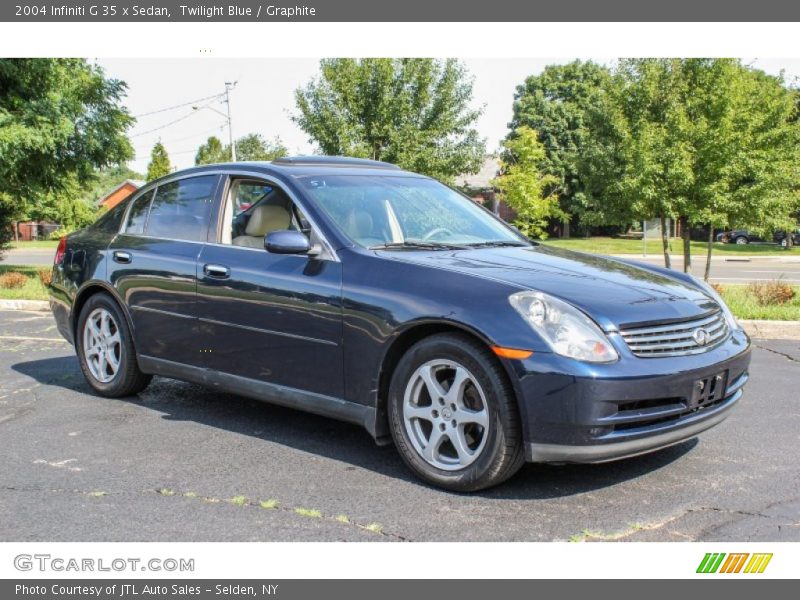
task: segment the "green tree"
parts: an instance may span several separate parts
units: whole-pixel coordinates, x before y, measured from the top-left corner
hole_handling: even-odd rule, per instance
[[[231,161],[230,147],[224,147],[221,141],[215,136],[210,136],[206,142],[199,147],[195,157],[195,165],[202,165],[229,162]]]
[[[35,201],[47,194],[57,194],[75,183],[82,185],[92,179],[96,169],[123,162],[133,157],[133,151],[125,133],[134,121],[121,102],[127,88],[122,81],[106,78],[102,69],[81,59],[0,59],[0,239],[0,247],[7,241],[10,221],[24,215]]]
[[[161,142],[157,142],[152,149],[150,163],[148,164],[146,177],[147,181],[151,181],[172,173],[172,166],[168,155],[166,149]]]
[[[481,111],[472,108],[472,79],[461,63],[456,60],[370,58],[366,59],[322,59],[320,76],[294,92],[299,113],[292,118],[326,154],[355,156],[391,162],[404,168],[450,182],[460,173],[477,173],[484,159],[485,143],[474,127]]]
[[[657,217],[677,217],[683,232],[684,271],[691,270],[690,226],[707,225],[709,232],[705,274],[709,275],[714,229],[736,225],[764,231],[789,225],[791,211],[796,210],[800,132],[796,119],[795,99],[782,80],[748,68],[735,59],[630,59],[620,61],[599,105],[589,114],[589,132],[592,142],[584,154],[584,173],[600,218],[620,221]],[[664,260],[669,267],[668,244],[664,231]]]
[[[259,134],[248,134],[236,140],[236,151],[238,160],[247,161],[271,161],[281,157],[287,156],[288,150],[283,144],[280,138],[276,137],[272,140],[266,140]]]
[[[666,219],[672,216],[685,214],[688,189],[692,175],[692,149],[687,139],[688,120],[685,101],[685,86],[674,67],[681,61],[632,59],[619,61],[612,78],[607,81],[599,102],[587,112],[588,138],[590,142],[583,155],[582,171],[595,214],[588,219],[594,222],[621,224],[657,217],[662,223],[662,247],[666,266],[671,267]]]
[[[580,218],[586,207],[585,188],[579,162],[586,143],[586,112],[598,104],[600,95],[610,76],[607,68],[592,62],[575,61],[565,65],[549,65],[539,74],[528,77],[525,82],[517,87],[514,97],[513,114],[508,138],[512,139],[519,128],[524,126],[536,131],[540,142],[544,145],[545,155],[541,165],[542,172],[554,176],[551,192],[557,193],[560,205],[567,217],[571,215]]]
[[[288,150],[277,136],[271,140],[266,140],[259,134],[250,133],[237,139],[236,144],[237,160],[246,161],[269,161],[288,155]],[[223,146],[222,142],[216,137],[212,136],[199,148],[195,158],[195,164],[198,165],[231,162],[231,152],[230,145]]]
[[[551,174],[541,174],[541,170],[547,159],[545,148],[539,138],[538,132],[526,126],[521,126],[504,143],[505,157],[501,162],[501,175],[491,182],[499,191],[500,198],[517,212],[515,224],[527,237],[546,237],[546,226],[550,218],[564,216],[558,205],[558,197],[553,191],[558,181],[557,177]]]
[[[687,98],[690,117],[693,123],[691,140],[694,150],[694,176],[688,197],[687,218],[689,222],[707,224],[709,233],[705,277],[709,276],[715,228],[746,227],[764,235],[795,225],[791,214],[797,207],[796,183],[800,178],[800,128],[795,121],[796,110],[794,96],[784,85],[783,80],[743,66],[736,60],[711,60],[694,59],[686,61],[684,67],[690,90],[704,90],[704,94],[694,93]]]
[[[85,191],[74,176],[65,176],[65,180],[58,191],[50,191],[36,198],[36,202],[31,202],[26,213],[26,218],[38,221],[50,221],[59,223],[60,230],[70,232],[84,227],[95,221],[96,209],[84,195]]]

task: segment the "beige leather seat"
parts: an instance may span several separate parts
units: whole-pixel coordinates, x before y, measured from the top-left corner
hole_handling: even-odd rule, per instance
[[[263,205],[255,208],[253,210],[245,230],[246,235],[238,236],[231,241],[233,245],[250,247],[264,249],[264,236],[272,231],[285,230],[289,228],[291,221],[291,216],[287,209],[281,206],[273,205]]]
[[[368,211],[357,209],[350,212],[345,223],[345,228],[348,234],[353,238],[357,240],[369,237],[372,232],[374,224],[373,219]]]

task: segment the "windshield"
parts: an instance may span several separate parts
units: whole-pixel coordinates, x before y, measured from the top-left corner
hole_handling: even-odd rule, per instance
[[[472,201],[438,182],[427,178],[382,176],[325,175],[302,178],[301,183],[308,193],[346,235],[357,244],[369,248],[441,248],[476,247],[488,245],[528,245],[525,239]]]

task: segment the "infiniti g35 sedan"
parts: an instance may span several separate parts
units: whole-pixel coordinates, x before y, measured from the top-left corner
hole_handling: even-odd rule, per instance
[[[427,482],[454,491],[474,491],[506,481],[526,462],[594,463],[638,455],[688,440],[725,419],[742,396],[750,360],[750,341],[715,290],[693,276],[654,266],[560,250],[532,242],[476,203],[439,182],[380,162],[334,157],[296,157],[265,163],[233,163],[188,169],[151,182],[86,229],[62,239],[56,254],[49,300],[60,332],[74,345],[86,380],[98,394],[112,398],[137,394],[158,374],[363,425],[379,444],[394,443],[409,468]]]

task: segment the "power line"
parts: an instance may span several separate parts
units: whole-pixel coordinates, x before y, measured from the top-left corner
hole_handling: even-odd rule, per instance
[[[224,123],[220,123],[220,124],[212,128],[186,136],[171,139],[167,140],[162,140],[162,144],[171,144],[202,136],[210,133],[222,130],[226,127]]]
[[[139,118],[152,115],[161,113],[191,105],[195,105],[196,103],[211,99],[221,98],[224,94],[217,94],[197,99],[183,103],[160,109],[132,116],[135,118]]]
[[[130,139],[134,138],[139,137],[161,130],[177,123],[186,120],[198,112],[193,106],[193,110],[183,116],[166,123],[160,126],[129,136]],[[213,101],[209,102],[201,106],[204,107],[209,106]]]

